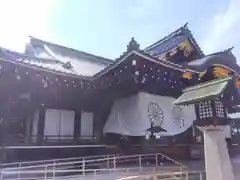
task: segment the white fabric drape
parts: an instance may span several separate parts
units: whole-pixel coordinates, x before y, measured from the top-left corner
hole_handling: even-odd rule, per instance
[[[152,121],[155,126],[160,126],[167,131],[156,134],[163,136],[176,135],[181,133],[187,130],[193,123],[196,117],[194,106],[175,106],[173,103],[175,99],[174,98],[155,95],[143,92],[138,93],[138,94],[128,98],[120,99],[115,101],[108,118],[103,131],[105,133],[114,133],[131,136],[144,136],[147,134],[146,129],[150,128]]]
[[[132,97],[121,99],[115,101],[110,113],[110,114],[104,128],[103,132],[106,133],[115,133],[119,134],[136,136],[140,136],[145,132],[146,126],[145,128],[145,123],[144,121],[140,121],[141,117],[141,115],[139,112],[139,105],[138,107],[139,97],[137,96],[132,96]]]

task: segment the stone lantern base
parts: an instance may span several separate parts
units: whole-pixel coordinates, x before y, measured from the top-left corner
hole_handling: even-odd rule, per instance
[[[232,166],[229,154],[227,145],[224,134],[224,126],[204,126],[202,127],[198,127],[204,134],[204,142],[205,162],[206,174],[207,180],[234,180],[234,176],[232,168]]]

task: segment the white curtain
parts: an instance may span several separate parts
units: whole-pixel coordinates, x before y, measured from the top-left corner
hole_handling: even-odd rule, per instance
[[[56,109],[47,109],[46,112],[45,118],[45,122],[44,135],[47,136],[48,136],[48,138],[54,139],[58,138],[58,137],[60,134],[59,125],[60,127],[59,119],[60,121],[60,111]]]
[[[47,109],[46,111],[45,122],[44,135],[48,137],[48,139],[57,139],[61,138],[61,139],[65,138],[69,138],[73,137],[74,131],[74,125],[75,113],[74,111],[55,109]]]
[[[60,121],[60,134],[62,138],[66,138],[68,139],[72,137],[73,137],[74,132],[74,128],[75,112],[73,111],[65,110],[61,110]]]
[[[167,97],[149,94],[149,93],[140,92],[136,95],[129,98],[120,99],[115,101],[110,114],[105,125],[104,129],[104,133],[114,133],[131,136],[144,136],[147,134],[146,129],[151,128],[151,121],[153,125],[160,126],[167,131],[165,132],[161,132],[156,135],[164,136],[175,135],[182,133],[187,130],[193,123],[196,118],[194,106],[178,106],[172,105],[175,99],[171,97]]]
[[[81,131],[80,129],[81,138],[86,139],[91,139],[93,138],[93,134],[94,118],[94,114],[91,112],[86,112],[82,111],[81,116]]]

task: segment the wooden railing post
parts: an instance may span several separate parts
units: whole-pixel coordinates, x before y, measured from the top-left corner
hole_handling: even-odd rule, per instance
[[[184,173],[186,174],[185,179],[185,180],[189,180],[188,176],[188,172]]]
[[[203,175],[201,171],[199,175],[200,175],[200,180],[203,180]]]
[[[56,161],[54,159],[53,166],[53,179],[55,179],[55,171],[56,165]]]
[[[109,156],[105,157],[107,158],[107,170],[109,167]]]
[[[83,157],[82,164],[82,175],[85,176],[85,161]]]
[[[158,154],[155,155],[156,166],[158,166]]]
[[[139,169],[142,169],[142,158],[140,154],[139,157]]]
[[[18,175],[17,179],[19,180],[21,175],[20,176],[21,172],[21,168],[22,166],[20,162],[18,169]]]
[[[1,174],[0,173],[1,177],[0,175],[0,180],[3,180],[3,176],[4,176],[2,172],[0,172]]]
[[[113,157],[113,159],[114,171],[116,168],[116,157]]]
[[[44,180],[47,180],[47,176],[48,166],[47,167],[46,165],[45,170]]]

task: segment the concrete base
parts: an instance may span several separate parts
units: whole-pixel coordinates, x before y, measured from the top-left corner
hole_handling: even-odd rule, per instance
[[[232,168],[232,166],[225,137],[223,129],[225,127],[221,126],[215,126],[209,127],[211,126],[207,127],[202,127],[198,128],[204,133],[204,144],[205,158],[205,162],[206,174],[207,180],[234,180],[234,176]]]

